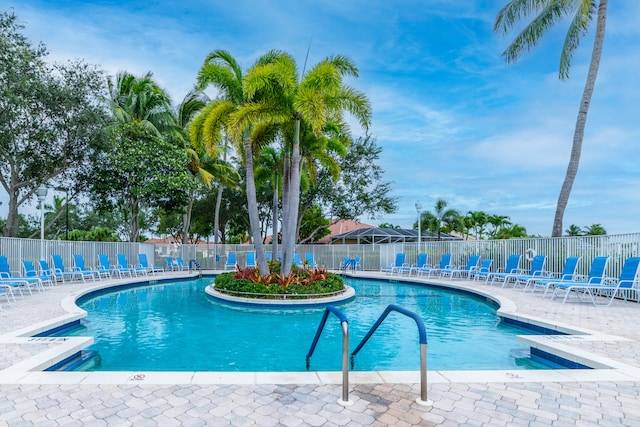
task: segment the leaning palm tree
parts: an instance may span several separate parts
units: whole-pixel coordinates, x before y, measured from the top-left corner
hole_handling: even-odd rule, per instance
[[[572,56],[579,44],[580,39],[586,35],[588,27],[597,11],[596,33],[587,78],[579,108],[574,134],[571,155],[565,178],[558,199],[551,237],[560,237],[562,233],[563,216],[578,169],[588,111],[595,84],[600,61],[604,38],[606,23],[607,0],[512,0],[499,12],[493,30],[504,33],[508,31],[523,17],[534,15],[533,19],[519,34],[503,53],[509,63],[515,63],[522,54],[527,52],[539,42],[545,33],[557,23],[567,17],[571,18],[560,58],[559,75],[560,79],[568,79]]]

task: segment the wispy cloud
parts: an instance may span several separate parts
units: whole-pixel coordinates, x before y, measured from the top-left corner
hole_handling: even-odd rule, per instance
[[[380,161],[400,200],[399,212],[384,221],[409,227],[415,220],[415,201],[420,199],[427,210],[440,197],[462,212],[477,210],[507,215],[533,233],[548,234],[569,157],[577,112],[591,52],[592,33],[583,41],[574,58],[570,80],[560,83],[557,70],[564,29],[553,29],[538,46],[516,64],[507,66],[500,55],[514,34],[500,35],[492,32],[496,12],[505,4],[502,0],[459,1],[445,0],[392,2],[376,0],[337,1],[239,0],[232,2],[189,1],[181,2],[162,0],[152,3],[22,0],[12,6],[33,41],[42,41],[48,46],[53,60],[80,58],[99,64],[111,74],[124,70],[140,74],[150,71],[178,102],[192,86],[205,56],[214,49],[227,49],[247,68],[268,49],[282,49],[294,55],[301,69],[310,45],[309,60],[312,64],[331,54],[349,55],[360,68],[360,77],[351,83],[370,97],[374,116],[371,132],[384,150]],[[640,58],[632,54],[640,49],[640,0],[611,3],[603,56],[587,124],[580,167],[565,216],[565,224],[587,225],[600,222],[609,232],[640,231],[635,220],[640,213],[640,178],[636,161],[640,156],[637,101],[640,97]]]

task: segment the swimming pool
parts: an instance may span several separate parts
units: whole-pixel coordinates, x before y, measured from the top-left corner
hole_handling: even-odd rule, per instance
[[[96,343],[90,348],[101,354],[102,364],[92,370],[203,371],[306,371],[306,355],[325,308],[268,308],[233,305],[213,300],[204,293],[204,288],[211,283],[212,277],[128,288],[89,295],[77,302],[88,314],[81,329],[74,331],[72,335],[93,335]],[[443,288],[375,280],[346,279],[356,291],[356,299],[336,305],[349,319],[350,351],[357,345],[389,304],[396,304],[417,313],[424,321],[427,332],[427,356],[429,370],[510,369],[542,369],[550,367],[532,359],[526,346],[515,341],[515,335],[537,333],[500,322],[495,307],[483,298],[467,293]],[[355,358],[354,370],[419,370],[418,332],[414,320],[392,313]],[[337,318],[330,317],[311,361],[310,370],[332,371],[341,369],[341,328]]]

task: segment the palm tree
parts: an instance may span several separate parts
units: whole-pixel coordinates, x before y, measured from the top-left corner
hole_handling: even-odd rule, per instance
[[[113,116],[112,128],[131,126],[135,131],[130,134],[135,138],[145,139],[145,135],[156,136],[163,139],[168,136],[175,137],[177,132],[176,117],[172,109],[170,98],[153,79],[150,72],[139,78],[128,72],[121,72],[116,77],[115,81],[109,79],[108,84],[111,111]],[[129,202],[129,219],[130,241],[139,241],[140,221],[139,216],[143,201],[138,196],[134,196]]]
[[[210,190],[214,181],[218,183],[216,203],[214,214],[214,243],[218,244],[219,219],[223,187],[236,187],[240,180],[240,176],[232,165],[227,162],[228,140],[222,124],[228,119],[229,103],[221,100],[215,100],[198,110],[198,114],[186,123],[189,129],[189,144],[187,151],[190,162],[189,169],[192,174],[199,182],[204,184]],[[185,221],[185,233],[188,229]],[[222,154],[222,160],[218,159]]]
[[[605,229],[600,225],[602,224],[593,224],[590,226],[585,227],[585,235],[593,236],[598,235],[606,235],[607,233]]]
[[[343,83],[344,77],[357,77],[358,73],[357,68],[348,58],[341,56],[327,58],[299,77],[296,64],[292,57],[282,52],[274,51],[270,61],[262,62],[248,71],[245,81],[248,95],[252,102],[243,118],[253,117],[269,123],[276,123],[283,126],[283,135],[285,142],[283,195],[283,245],[282,274],[287,276],[291,267],[296,240],[300,197],[301,169],[301,129],[307,124],[316,136],[321,135],[328,121],[340,122],[343,110],[348,110],[366,130],[370,122],[371,110],[369,102],[364,95]]]
[[[574,224],[571,224],[565,231],[568,237],[569,236],[579,236],[583,234],[583,233],[582,229],[578,226]]]
[[[351,143],[350,135],[347,124],[340,122],[327,122],[321,135],[316,135],[306,122],[301,130],[300,146],[301,154],[301,190],[307,192],[317,182],[319,166],[328,172],[335,183],[339,180],[341,171],[339,159],[346,156],[348,147]],[[301,202],[297,220],[296,231],[299,232],[307,209],[315,209],[313,203],[307,199],[307,203]],[[299,241],[298,234],[295,242]]]
[[[517,224],[514,224],[510,227],[504,227],[499,230],[496,235],[497,240],[498,239],[522,238],[527,236],[526,228],[523,227]]]
[[[468,214],[470,216],[472,224],[476,234],[476,239],[481,240],[486,226],[488,222],[488,216],[485,212],[481,211],[469,211]]]
[[[570,159],[558,200],[552,231],[552,237],[561,237],[563,217],[578,168],[588,111],[596,80],[605,35],[607,0],[512,0],[498,13],[493,30],[505,33],[515,26],[520,19],[526,16],[535,15],[533,19],[520,33],[503,53],[509,63],[515,63],[522,54],[527,52],[539,42],[547,31],[566,16],[572,16],[564,42],[560,59],[559,74],[560,79],[568,79],[572,56],[579,44],[580,39],[586,35],[589,24],[593,19],[597,8],[597,23],[592,54],[586,81],[579,107]]]
[[[427,227],[425,228],[437,233],[439,241],[441,239],[441,233],[445,228],[455,223],[459,217],[459,213],[453,209],[446,209],[448,202],[443,199],[438,199],[434,206],[434,211],[425,213],[424,215],[423,223],[426,222]]]
[[[269,272],[263,245],[261,240],[260,225],[253,166],[254,154],[253,140],[260,140],[257,132],[264,129],[259,123],[266,117],[277,113],[271,110],[272,103],[266,102],[270,100],[254,89],[249,90],[246,84],[246,77],[236,59],[224,50],[215,50],[208,55],[198,75],[198,86],[201,90],[210,85],[214,86],[220,92],[220,103],[214,107],[216,111],[212,113],[204,128],[215,130],[208,133],[212,143],[222,137],[222,129],[227,126],[232,139],[238,143],[245,164],[247,204],[249,215],[251,233],[253,237],[260,274],[265,276]],[[257,60],[254,68],[261,64],[272,62],[275,56],[273,52],[269,52]]]
[[[495,238],[496,235],[499,229],[503,228],[508,225],[511,225],[511,223],[508,216],[502,215],[489,215],[487,219],[488,223],[492,225],[492,229],[489,233],[490,238]]]

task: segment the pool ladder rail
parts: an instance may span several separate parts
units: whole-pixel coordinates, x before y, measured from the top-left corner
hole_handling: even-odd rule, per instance
[[[339,309],[329,304],[325,309],[323,316],[317,330],[313,341],[309,351],[306,356],[306,367],[308,371],[310,367],[310,359],[315,349],[330,313],[334,314],[340,321],[342,329],[342,371],[343,377],[342,394],[342,398],[338,400],[338,403],[343,406],[349,406],[354,403],[348,399],[349,378],[348,337],[348,321],[345,315]]]
[[[420,376],[421,390],[420,397],[416,399],[416,403],[425,406],[432,406],[433,402],[427,399],[426,352],[427,337],[423,321],[417,314],[392,303],[385,310],[358,345],[351,355],[351,366],[353,369],[354,363],[354,358],[373,334],[392,311],[396,311],[415,320],[418,329],[420,348]],[[340,321],[342,326],[342,363],[343,383],[342,398],[337,402],[345,407],[353,403],[348,400],[348,321],[345,315],[334,306],[330,305],[326,307],[321,321],[316,332],[312,345],[306,357],[306,363],[307,371],[310,367],[309,362],[326,323],[329,314],[332,313],[336,315]]]

